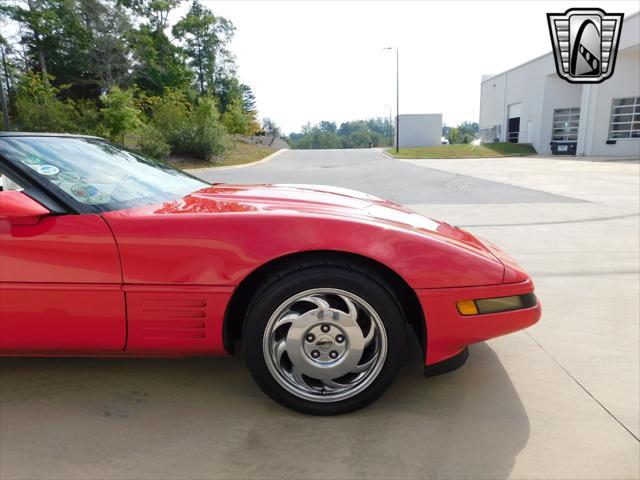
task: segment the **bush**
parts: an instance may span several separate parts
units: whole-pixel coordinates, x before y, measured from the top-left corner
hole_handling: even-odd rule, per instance
[[[139,129],[139,136],[135,149],[146,155],[156,159],[162,160],[168,157],[171,151],[171,147],[167,142],[162,132],[156,127],[150,124],[146,124]]]
[[[118,87],[114,86],[109,93],[101,96],[100,99],[104,107],[100,109],[102,116],[102,124],[107,129],[109,139],[113,141],[118,141],[124,143],[124,136],[126,132],[132,131],[141,125],[140,112],[134,102],[133,94],[133,90],[122,90]]]
[[[99,111],[95,101],[86,99],[79,99],[75,105],[76,115],[77,133],[102,137],[108,136],[108,131],[101,123],[101,119]]]
[[[212,155],[217,155],[224,151],[224,141],[225,131],[219,120],[219,115],[214,98],[202,97],[194,108],[183,91],[173,91],[167,91],[163,97],[156,97],[150,101],[151,107],[152,120],[155,125],[163,134],[170,146],[173,153],[189,154],[206,159]]]
[[[219,120],[219,115],[214,98],[202,97],[193,112],[190,124],[190,153],[205,159],[213,155],[218,155],[223,153],[225,149],[224,140],[226,132]]]
[[[78,132],[76,121],[76,112],[73,101],[69,100],[65,101],[58,99],[58,95],[64,88],[56,88],[50,84],[50,79],[45,80],[39,75],[28,73],[19,81],[16,98],[17,122],[21,130],[36,132]]]
[[[170,144],[178,143],[182,131],[187,127],[188,121],[191,111],[191,105],[184,92],[177,90],[171,90],[167,89],[162,97],[151,97],[147,99],[152,119],[155,124],[163,133]]]

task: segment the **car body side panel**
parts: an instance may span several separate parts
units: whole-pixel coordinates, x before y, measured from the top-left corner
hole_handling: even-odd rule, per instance
[[[46,216],[35,224],[13,224],[6,220],[0,220],[0,354],[22,353],[45,354],[105,354],[122,352],[125,344],[126,332],[125,306],[119,257],[114,237],[105,221],[98,215],[76,215]]]
[[[416,293],[424,311],[427,328],[427,343],[425,364],[430,365],[443,361],[459,353],[465,346],[510,333],[526,328],[534,324],[541,318],[541,303],[530,308],[491,314],[461,316],[456,307],[456,301],[528,294],[534,291],[533,282],[529,278],[525,282],[491,286],[464,288],[432,289],[418,289]]]
[[[149,285],[145,286],[128,285],[124,287],[127,303],[128,335],[126,353],[136,355],[226,355],[222,338],[222,326],[226,307],[234,287],[178,286]]]
[[[2,265],[0,272],[0,282],[82,283],[103,284],[121,284],[122,277],[116,244],[108,226],[100,216],[95,214],[84,215],[53,215],[43,218],[36,225],[12,225],[8,220],[0,220],[0,234]]]
[[[124,298],[120,284],[20,283],[1,283],[0,288],[0,304],[1,308],[0,329],[0,355],[25,354],[112,354],[122,352],[126,335],[125,311]]]
[[[307,251],[338,251],[355,253],[383,263],[400,275],[413,288],[438,288],[497,284],[502,281],[504,268],[494,257],[471,249],[464,250],[447,238],[431,238],[419,233],[362,219],[346,218],[335,212],[331,216],[323,214],[280,212],[252,212],[204,214],[181,213],[155,214],[147,209],[132,209],[104,214],[117,239],[121,256],[125,284],[237,285],[252,271],[269,261],[290,254]]]

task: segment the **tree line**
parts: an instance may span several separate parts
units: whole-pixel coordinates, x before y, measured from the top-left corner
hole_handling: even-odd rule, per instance
[[[475,122],[463,122],[456,127],[443,126],[443,137],[447,139],[450,144],[467,144],[478,138],[479,134],[479,124]]]
[[[297,149],[329,149],[352,148],[384,147],[393,145],[395,141],[395,127],[388,119],[378,118],[364,120],[358,120],[341,123],[338,128],[336,122],[322,121],[315,125],[305,124],[299,133],[291,133],[287,139],[291,147]],[[464,122],[455,127],[443,126],[442,136],[452,144],[459,143],[470,143],[478,137],[479,128],[478,123],[470,122]]]
[[[82,133],[107,137],[119,143],[131,138],[137,148],[153,156],[165,157],[171,153],[185,153],[204,158],[221,153],[227,148],[229,135],[257,133],[263,129],[256,121],[256,100],[251,88],[239,80],[229,44],[236,30],[231,21],[215,14],[198,0],[192,1],[186,14],[171,26],[168,20],[170,15],[184,0],[3,0],[0,10],[0,72],[0,83],[5,121],[15,130]],[[15,26],[16,33],[9,33],[10,26]]]
[[[339,127],[333,121],[322,121],[315,125],[305,124],[299,132],[290,134],[287,140],[290,146],[295,149],[329,149],[352,148],[365,148],[373,146],[387,146],[393,144],[394,128],[388,119],[376,118],[365,120],[358,120],[341,123]]]

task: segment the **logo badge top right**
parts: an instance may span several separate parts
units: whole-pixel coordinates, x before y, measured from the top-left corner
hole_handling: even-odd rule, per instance
[[[564,13],[553,13],[547,14],[548,23],[554,54],[556,69],[559,76],[572,83],[586,84],[591,83],[601,83],[613,74],[623,18],[623,13],[608,14],[601,9],[593,8],[576,8],[568,10]]]

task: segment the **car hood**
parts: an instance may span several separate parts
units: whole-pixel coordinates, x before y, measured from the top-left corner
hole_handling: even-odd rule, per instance
[[[319,214],[374,222],[392,227],[409,230],[460,245],[495,261],[500,261],[490,249],[470,233],[446,223],[423,216],[399,204],[364,193],[348,189],[330,186],[298,184],[215,184],[209,187],[195,192],[182,199],[165,203],[153,213],[157,214],[209,214],[255,212],[278,212],[303,215],[307,214]]]

